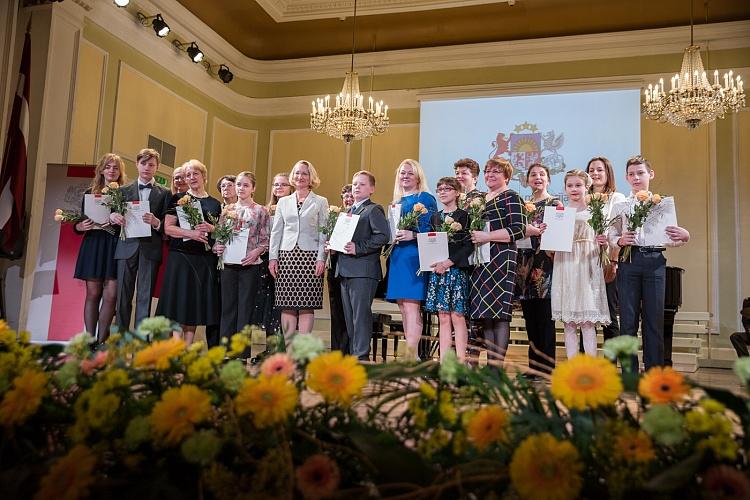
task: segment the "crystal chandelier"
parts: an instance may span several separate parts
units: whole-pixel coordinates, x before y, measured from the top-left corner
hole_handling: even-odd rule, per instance
[[[665,93],[663,78],[655,85],[650,84],[644,92],[643,112],[646,118],[693,129],[722,117],[728,111],[739,111],[745,104],[745,96],[743,82],[739,75],[735,77],[732,70],[723,75],[723,87],[720,83],[718,70],[714,71],[714,84],[710,84],[704,70],[699,47],[693,44],[693,18],[691,1],[691,37],[690,46],[685,49],[680,73],[671,77],[671,89]]]
[[[354,0],[354,7],[351,65],[346,75],[341,92],[335,99],[335,107],[330,107],[330,95],[312,101],[312,111],[310,116],[311,128],[317,132],[327,134],[332,137],[344,140],[347,143],[383,133],[389,127],[388,106],[381,101],[376,102],[369,96],[367,109],[364,105],[364,97],[360,94],[358,76],[354,66],[357,0]]]

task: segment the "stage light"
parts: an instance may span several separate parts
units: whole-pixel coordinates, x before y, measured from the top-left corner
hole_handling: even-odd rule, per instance
[[[218,73],[218,77],[226,84],[230,83],[233,79],[233,74],[227,66],[221,63]]]
[[[170,28],[164,20],[161,15],[162,14],[157,14],[152,22],[152,27],[157,36],[162,38],[166,36],[170,32]]]
[[[204,55],[195,42],[191,42],[189,46],[187,47],[186,51],[189,56],[194,63],[198,63],[203,59]]]
[[[121,8],[129,6],[130,0],[113,0],[113,1],[116,6]]]

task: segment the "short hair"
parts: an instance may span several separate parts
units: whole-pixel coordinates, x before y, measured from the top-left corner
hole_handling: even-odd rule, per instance
[[[342,199],[344,195],[348,193],[352,193],[353,188],[352,184],[346,184],[342,186],[340,195],[341,195]]]
[[[485,172],[491,167],[495,167],[500,168],[503,173],[505,177],[509,182],[513,173],[513,167],[512,163],[508,159],[497,156],[487,161],[484,168]]]
[[[124,185],[127,181],[124,162],[119,155],[112,153],[107,153],[100,158],[95,168],[94,176],[90,185],[91,191],[94,194],[100,194],[102,189],[106,183],[103,172],[107,164],[113,161],[117,163],[120,173],[117,181],[120,186]]]
[[[583,180],[585,186],[587,190],[592,184],[592,180],[589,174],[580,169],[572,169],[567,171],[564,177],[564,185],[568,184],[567,183],[567,178],[572,177],[577,177]]]
[[[626,174],[628,169],[631,165],[637,165],[642,164],[646,167],[648,171],[653,171],[649,161],[641,155],[635,155],[627,160],[626,165]]]
[[[370,171],[366,170],[361,170],[357,172],[352,176],[352,180],[356,177],[360,175],[366,176],[369,180],[371,185],[374,187],[376,184],[376,179],[374,175]]]
[[[534,163],[528,167],[526,175],[526,180],[528,183],[532,169],[537,168],[542,168],[546,172],[548,180],[552,178],[551,177],[550,171],[548,167],[540,163]]]
[[[151,158],[155,158],[158,166],[160,163],[160,153],[154,149],[150,148],[145,148],[140,150],[136,158],[136,163],[140,163],[143,160],[147,161],[151,159]]]
[[[606,173],[607,177],[607,181],[604,190],[605,193],[610,194],[616,191],[615,177],[614,172],[613,166],[610,160],[605,157],[596,156],[590,159],[588,163],[586,168],[586,172],[590,174],[590,168],[592,163],[596,161],[602,162],[605,168]],[[590,189],[593,189],[593,182],[592,185]]]
[[[208,180],[208,175],[206,166],[197,159],[191,159],[181,165],[185,168],[187,169],[185,170],[192,169],[190,168],[200,171],[204,179],[204,184],[206,184]]]
[[[436,187],[443,185],[448,185],[461,194],[461,186],[459,182],[453,177],[446,176],[441,178],[437,182]]]
[[[403,196],[403,191],[400,186],[398,173],[403,166],[408,165],[412,167],[418,179],[418,185],[417,192],[429,192],[426,176],[423,168],[418,161],[411,159],[404,159],[398,166],[396,170],[394,189],[394,203],[397,203]]]
[[[241,177],[247,177],[250,181],[251,183],[255,188],[256,184],[256,177],[254,173],[250,171],[243,171],[234,176],[224,176],[228,178],[230,177],[234,180],[232,181],[235,182]]]
[[[217,191],[221,192],[221,185],[224,180],[228,180],[233,183],[236,181],[237,176],[228,174],[223,176],[219,178],[216,184]]]
[[[311,189],[315,189],[320,186],[321,181],[316,170],[313,165],[309,161],[305,160],[300,160],[295,163],[290,171],[288,178],[291,185],[296,188],[293,178],[294,178],[294,172],[298,165],[303,165],[307,166],[310,176],[310,185]]]
[[[480,171],[480,167],[478,163],[474,160],[470,158],[464,158],[457,160],[454,164],[454,171],[456,171],[460,168],[468,168],[471,172],[472,176],[476,178],[479,176]]]

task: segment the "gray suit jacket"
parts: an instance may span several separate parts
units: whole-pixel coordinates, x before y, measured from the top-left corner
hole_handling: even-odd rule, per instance
[[[138,238],[129,238],[125,240],[118,240],[117,246],[115,252],[115,259],[127,259],[134,255],[139,248],[146,258],[154,261],[161,262],[162,258],[162,235],[164,224],[164,216],[172,196],[171,192],[165,188],[154,183],[149,196],[150,212],[162,221],[158,231],[153,229],[150,237]],[[139,200],[137,180],[122,188],[126,201],[135,201]]]
[[[382,248],[390,240],[390,229],[382,207],[368,199],[354,213],[360,216],[352,240],[355,245],[355,255],[339,253],[336,271],[336,276],[348,278],[371,278],[377,280],[383,279],[380,262],[380,256]]]

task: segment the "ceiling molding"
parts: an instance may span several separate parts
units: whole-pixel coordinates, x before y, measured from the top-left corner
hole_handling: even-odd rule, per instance
[[[354,0],[257,0],[258,4],[277,22],[301,21],[336,18],[345,19],[352,15],[354,6]],[[512,6],[517,0],[359,0],[357,4],[357,14],[364,16],[410,12],[463,7],[494,3],[507,3]]]

